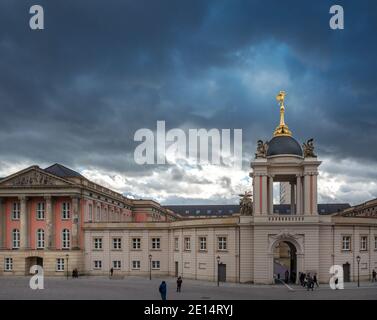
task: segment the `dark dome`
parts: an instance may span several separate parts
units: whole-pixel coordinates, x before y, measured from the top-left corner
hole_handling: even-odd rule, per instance
[[[301,156],[303,156],[303,154],[302,149],[300,145],[295,139],[290,136],[276,136],[271,139],[268,143],[267,156],[270,156],[286,154]]]

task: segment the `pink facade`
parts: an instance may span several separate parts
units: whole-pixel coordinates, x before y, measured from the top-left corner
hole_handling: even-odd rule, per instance
[[[28,232],[29,236],[29,245],[31,249],[37,249],[37,232],[39,229],[46,230],[46,217],[44,217],[44,219],[38,219],[37,214],[37,209],[38,203],[45,203],[45,202],[44,198],[40,197],[42,198],[31,198],[29,202],[28,212],[29,220],[29,228]],[[45,241],[46,243],[46,238]],[[46,216],[46,212],[45,215]]]
[[[12,218],[13,204],[14,202],[18,202],[18,198],[9,198],[5,203],[4,208],[5,206],[5,210],[6,220],[5,218],[6,224],[6,228],[5,226],[6,233],[5,238],[6,236],[6,242],[5,247],[8,249],[12,249],[12,232],[15,228],[16,229],[20,230],[20,221],[18,220],[13,220]]]
[[[73,207],[71,198],[67,197],[61,197],[56,199],[55,200],[53,206],[54,210],[55,230],[55,248],[59,250],[60,249],[62,249],[62,233],[64,229],[68,229],[71,236],[72,234],[72,211]],[[63,219],[63,203],[70,203],[69,215],[69,219]]]

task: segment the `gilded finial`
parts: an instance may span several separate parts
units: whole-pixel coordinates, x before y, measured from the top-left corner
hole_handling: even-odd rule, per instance
[[[292,136],[292,134],[287,125],[285,124],[284,119],[284,113],[285,111],[284,102],[286,94],[285,91],[280,91],[276,97],[277,101],[279,102],[280,108],[280,123],[278,127],[277,126],[274,132],[274,136]]]

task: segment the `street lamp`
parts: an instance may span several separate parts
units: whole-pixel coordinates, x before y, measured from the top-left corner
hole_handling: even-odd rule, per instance
[[[69,263],[68,265],[69,260],[69,256],[70,255],[66,254],[67,264],[67,281],[69,277]]]
[[[152,258],[152,256],[150,253],[149,258],[149,265],[150,277],[149,277],[151,281],[151,277],[152,271],[151,273],[152,269],[152,265],[151,267],[152,260],[151,262]]]
[[[220,256],[217,256],[216,261],[217,259],[217,286],[219,286],[219,268],[220,260]]]
[[[358,265],[358,287],[360,287],[360,276],[359,278],[360,272],[360,267],[359,269],[361,257],[359,256],[356,257],[356,258]]]

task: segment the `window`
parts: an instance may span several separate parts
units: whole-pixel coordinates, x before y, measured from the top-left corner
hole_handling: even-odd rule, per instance
[[[68,202],[63,202],[62,205],[62,219],[66,220],[70,218],[70,203]]]
[[[218,237],[218,250],[222,251],[227,250],[227,238],[225,237]]]
[[[13,203],[12,214],[12,220],[19,220],[20,218],[20,204],[19,202],[15,202]]]
[[[45,218],[45,203],[43,202],[39,202],[38,204],[37,202],[36,215],[37,219],[40,220],[44,220]]]
[[[12,271],[13,269],[13,258],[5,258],[4,263],[4,270],[7,271]]]
[[[366,236],[361,236],[360,241],[360,250],[363,251],[367,251],[368,249],[368,237]]]
[[[157,270],[161,269],[160,268],[160,261],[152,261],[152,269]]]
[[[342,250],[345,251],[350,251],[351,249],[351,236],[343,236],[342,241]]]
[[[96,212],[97,210],[96,215],[96,221],[100,221],[101,219],[101,209],[98,205]]]
[[[136,250],[141,248],[141,239],[139,238],[133,238],[132,241],[132,248]]]
[[[38,229],[37,232],[37,249],[43,249],[45,246],[45,234],[43,229]]]
[[[152,249],[160,249],[160,238],[152,238]]]
[[[89,204],[89,212],[88,214],[89,218],[88,216],[89,222],[92,222],[93,216],[93,208],[92,204]]]
[[[178,251],[179,251],[179,238],[176,237],[175,240],[175,250]]]
[[[102,248],[102,238],[94,238],[94,249],[97,250],[101,250]]]
[[[190,239],[189,237],[185,237],[184,240],[185,246],[185,250],[189,251],[190,249],[191,251],[191,246]]]
[[[94,269],[102,269],[102,261],[100,260],[95,260],[94,263]]]
[[[206,251],[207,249],[207,238],[205,237],[199,237],[199,247],[200,245],[199,250],[202,251]]]
[[[56,261],[56,270],[59,271],[64,271],[65,267],[65,259],[63,258],[57,258]]]
[[[69,249],[70,247],[70,233],[68,229],[63,229],[62,234],[62,248],[65,249]]]
[[[115,261],[113,261],[113,268],[115,269],[119,269],[117,270],[121,269],[121,261],[117,260]]]
[[[121,248],[121,238],[113,238],[113,249],[118,250],[122,249]]]
[[[12,248],[15,249],[21,248],[20,247],[20,231],[18,229],[14,229],[12,232]]]
[[[140,270],[140,261],[132,261],[132,269],[138,270],[139,268]]]

